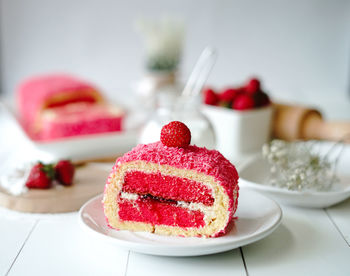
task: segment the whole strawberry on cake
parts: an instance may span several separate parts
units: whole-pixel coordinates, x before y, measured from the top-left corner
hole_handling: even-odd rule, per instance
[[[193,236],[214,237],[226,234],[230,229],[238,202],[238,175],[234,166],[218,151],[190,145],[191,135],[190,131],[184,123],[174,121],[162,127],[160,142],[145,144],[140,144],[123,156],[117,159],[109,176],[105,188],[103,202],[105,216],[110,227],[120,230],[143,231],[164,235],[171,235],[189,237]]]

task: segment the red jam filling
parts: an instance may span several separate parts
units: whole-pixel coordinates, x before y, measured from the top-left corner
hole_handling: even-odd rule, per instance
[[[50,99],[46,105],[46,108],[51,108],[60,107],[69,104],[74,103],[78,103],[82,102],[87,103],[94,103],[98,100],[95,99],[97,98],[92,95],[71,95],[66,98],[61,100],[54,100],[50,101]]]

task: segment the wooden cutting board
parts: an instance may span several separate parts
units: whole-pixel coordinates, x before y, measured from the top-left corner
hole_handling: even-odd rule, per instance
[[[109,173],[105,168],[93,165],[84,165],[76,169],[76,173],[74,179],[74,185],[67,187],[60,185],[55,185],[53,188],[45,190],[31,189],[26,193],[18,196],[14,196],[9,194],[0,188],[0,206],[17,211],[33,213],[57,213],[77,211],[89,199],[99,194],[103,193],[105,183]]]

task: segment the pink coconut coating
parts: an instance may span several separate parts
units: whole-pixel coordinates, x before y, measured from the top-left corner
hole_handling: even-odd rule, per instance
[[[229,198],[229,221],[231,221],[237,208],[238,200],[238,174],[234,166],[219,152],[215,150],[209,150],[205,148],[192,145],[185,148],[171,147],[164,146],[161,142],[157,142],[146,145],[142,144],[137,146],[123,156],[117,159],[112,171],[115,173],[119,165],[117,164],[138,160],[164,165],[168,165],[182,169],[192,170],[212,176],[223,187]],[[230,222],[227,227],[214,236],[219,236],[225,234],[229,229]],[[106,186],[110,183],[110,178],[108,178]],[[234,191],[237,191],[237,195],[234,199]]]
[[[50,109],[51,117],[46,118],[43,116],[41,123],[41,129],[36,138],[37,140],[48,141],[59,138],[82,135],[109,132],[120,131],[122,127],[123,114],[113,114],[110,106],[99,104],[94,104],[81,103],[77,104],[70,104],[60,107]]]
[[[24,124],[31,123],[35,121],[38,111],[40,111],[45,102],[54,96],[58,93],[66,93],[68,94],[80,92],[84,97],[84,91],[97,91],[94,86],[84,81],[82,81],[68,75],[62,74],[56,74],[52,75],[47,75],[34,77],[27,80],[21,83],[18,88],[17,97],[17,101],[19,112]]]

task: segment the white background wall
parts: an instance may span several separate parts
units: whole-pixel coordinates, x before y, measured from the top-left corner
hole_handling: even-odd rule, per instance
[[[89,79],[95,82],[111,96],[124,97],[132,92],[131,85],[142,76],[142,41],[134,29],[134,22],[136,18],[158,16],[166,14],[179,16],[186,22],[187,30],[184,59],[182,66],[184,77],[189,72],[203,47],[208,44],[214,45],[219,51],[219,59],[208,83],[219,86],[240,83],[253,74],[262,78],[267,89],[276,98],[319,105],[327,111],[330,101],[334,107],[331,113],[333,117],[350,117],[349,89],[350,69],[350,1],[342,0],[299,0],[291,1],[283,0],[249,1],[207,0],[198,1],[178,0],[131,0],[127,1],[105,0],[0,0],[1,6],[0,22],[1,40],[1,90],[7,95],[13,92],[17,83],[25,77],[42,72],[68,71]]]

